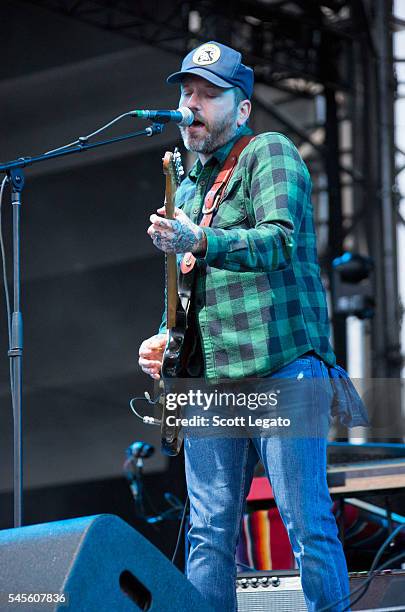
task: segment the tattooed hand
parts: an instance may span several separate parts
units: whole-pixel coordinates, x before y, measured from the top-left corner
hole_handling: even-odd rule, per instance
[[[147,231],[155,246],[167,253],[183,253],[190,252],[200,255],[204,255],[206,250],[206,237],[202,228],[192,222],[181,209],[175,208],[175,220],[170,220],[154,214],[150,216],[151,224]],[[163,207],[157,210],[160,215],[165,214],[165,208]]]

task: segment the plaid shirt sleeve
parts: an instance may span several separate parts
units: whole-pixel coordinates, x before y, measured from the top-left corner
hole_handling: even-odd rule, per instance
[[[249,193],[246,199],[246,206],[255,224],[251,229],[222,229],[210,227],[204,229],[207,239],[207,251],[203,258],[207,264],[213,267],[237,272],[250,271],[272,271],[285,269],[289,265],[296,242],[295,239],[305,211],[305,206],[310,197],[311,181],[308,171],[293,143],[285,136],[275,133],[266,133],[258,136],[243,152],[239,163],[246,165],[246,183]]]

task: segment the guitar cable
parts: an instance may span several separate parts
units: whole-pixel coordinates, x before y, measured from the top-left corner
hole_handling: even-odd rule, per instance
[[[137,418],[139,418],[143,423],[147,424],[161,426],[161,420],[151,416],[147,415],[143,416],[136,410],[135,405],[135,401],[146,401],[148,404],[153,405],[157,404],[159,401],[159,397],[154,400],[151,399],[149,392],[145,391],[143,396],[138,396],[131,399],[129,403],[130,408]]]

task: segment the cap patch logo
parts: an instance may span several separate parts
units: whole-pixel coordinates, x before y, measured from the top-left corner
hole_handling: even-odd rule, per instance
[[[218,61],[220,57],[221,53],[220,49],[217,45],[211,44],[204,44],[196,50],[193,56],[192,61],[196,64],[202,66],[210,65]]]

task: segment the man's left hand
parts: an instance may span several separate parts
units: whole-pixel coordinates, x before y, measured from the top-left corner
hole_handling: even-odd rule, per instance
[[[147,231],[155,246],[167,253],[182,253],[191,252],[197,255],[201,255],[205,254],[206,248],[206,237],[203,229],[199,226],[193,223],[181,209],[175,207],[175,220],[170,220],[153,213],[150,217],[151,224]],[[165,215],[165,208],[163,207],[157,210],[158,215]]]

